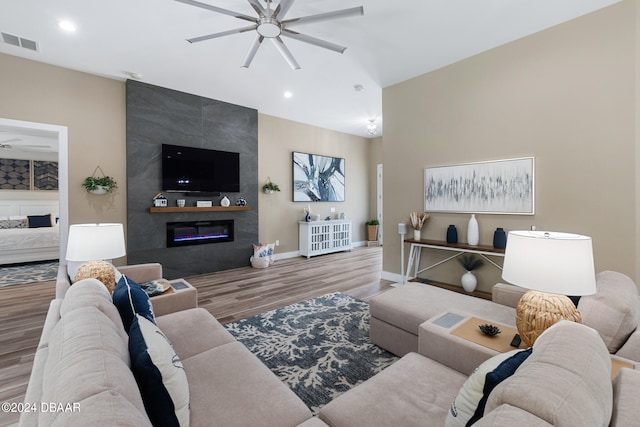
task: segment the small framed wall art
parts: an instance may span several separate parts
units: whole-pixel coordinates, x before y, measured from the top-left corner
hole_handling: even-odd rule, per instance
[[[534,158],[530,157],[425,168],[424,173],[424,199],[425,211],[436,212],[506,214],[533,215],[535,211]]]
[[[298,152],[293,152],[293,201],[316,202],[345,202],[345,159]]]

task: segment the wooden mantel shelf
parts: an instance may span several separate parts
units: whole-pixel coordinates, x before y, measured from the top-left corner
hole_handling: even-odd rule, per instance
[[[150,213],[178,213],[201,212],[211,212],[234,211],[248,211],[251,209],[250,206],[231,206],[225,207],[221,206],[203,207],[199,207],[192,206],[188,207],[150,207],[149,210]]]

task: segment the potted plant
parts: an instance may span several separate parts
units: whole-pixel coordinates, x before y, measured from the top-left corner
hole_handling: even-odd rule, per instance
[[[465,268],[466,272],[462,277],[461,281],[463,289],[468,292],[473,292],[477,285],[477,279],[472,271],[480,268],[484,263],[484,261],[472,254],[466,254],[459,257],[458,259],[461,265]]]
[[[274,192],[279,192],[280,190],[279,186],[271,181],[269,177],[267,181],[267,182],[262,188],[265,194],[271,194]]]
[[[372,220],[366,221],[365,224],[367,228],[368,241],[377,241],[378,235],[379,220],[373,219]]]
[[[91,176],[84,179],[82,185],[87,191],[98,195],[105,194],[111,192],[117,188],[117,183],[112,177],[108,176],[104,176],[100,177]]]

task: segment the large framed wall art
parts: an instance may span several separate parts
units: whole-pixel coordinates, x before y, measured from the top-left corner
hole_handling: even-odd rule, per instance
[[[293,152],[293,201],[320,202],[345,202],[345,159],[298,152]]]
[[[535,213],[534,157],[520,158],[436,167],[425,168],[424,175],[424,197],[425,211],[467,213],[509,214],[532,215]]]

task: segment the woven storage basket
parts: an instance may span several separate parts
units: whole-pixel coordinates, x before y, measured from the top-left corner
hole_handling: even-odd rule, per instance
[[[521,298],[516,309],[516,324],[518,331],[523,343],[527,346],[531,346],[540,335],[549,327],[561,320],[569,320],[578,323],[582,323],[582,318],[580,313],[570,299],[563,295],[552,294],[535,291],[527,291]]]
[[[270,257],[253,257],[253,255],[250,259],[252,267],[257,268],[267,268],[270,264]]]

